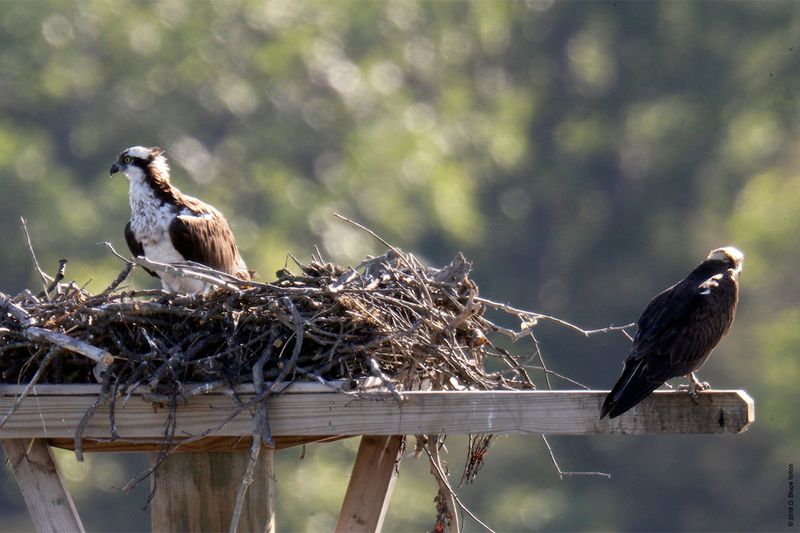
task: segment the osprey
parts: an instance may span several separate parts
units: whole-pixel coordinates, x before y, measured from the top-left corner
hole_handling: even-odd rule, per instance
[[[683,280],[659,294],[648,304],[637,323],[638,329],[630,354],[624,362],[622,375],[604,401],[600,418],[619,416],[637,404],[658,387],[671,378],[688,375],[690,379],[689,392],[695,398],[697,390],[709,389],[709,384],[699,382],[693,372],[702,366],[715,346],[728,331],[734,319],[738,298],[738,279],[743,263],[743,254],[737,248],[726,247],[712,250],[705,260]]]
[[[223,215],[215,208],[195,198],[183,194],[170,183],[168,163],[161,148],[136,146],[124,150],[110,168],[110,175],[123,171],[129,181],[129,197],[132,217],[125,227],[126,242],[134,256],[143,256],[150,260],[163,263],[192,261],[232,275],[244,280],[249,280],[251,275],[239,253],[233,233]],[[161,279],[163,289],[171,292],[194,293],[207,291],[210,287],[206,282],[189,278],[181,278],[161,272],[156,275]]]

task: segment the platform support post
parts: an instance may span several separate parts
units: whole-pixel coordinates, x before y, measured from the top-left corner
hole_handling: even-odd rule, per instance
[[[228,531],[235,506],[236,495],[247,466],[249,455],[246,451],[214,452],[173,453],[164,460],[153,479],[156,484],[156,491],[151,506],[151,524],[153,532],[203,531]],[[275,533],[275,518],[273,502],[275,477],[274,470],[274,450],[262,448],[253,481],[248,490],[237,531]],[[159,454],[151,453],[151,461],[157,460]]]
[[[397,476],[397,466],[399,462],[403,439],[402,435],[385,436],[365,435],[361,441],[335,531],[339,533],[372,532],[381,530]]]
[[[45,439],[35,438],[31,439],[2,439],[8,463],[13,472],[35,527],[39,533],[54,533],[68,531],[83,532],[84,528],[70,494],[67,489],[51,448]]]

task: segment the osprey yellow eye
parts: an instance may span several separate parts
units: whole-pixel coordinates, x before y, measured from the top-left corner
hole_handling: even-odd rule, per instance
[[[123,162],[126,164],[130,164],[132,161],[133,160],[131,156],[126,156],[123,158]]]

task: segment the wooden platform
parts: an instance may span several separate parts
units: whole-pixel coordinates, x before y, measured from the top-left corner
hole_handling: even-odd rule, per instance
[[[339,436],[421,434],[458,434],[479,433],[576,435],[593,434],[740,433],[754,421],[754,402],[744,391],[707,391],[700,393],[695,403],[685,391],[657,391],[628,413],[613,420],[599,420],[600,406],[607,391],[506,391],[404,392],[402,402],[385,392],[372,392],[360,397],[336,392],[313,383],[294,384],[284,394],[268,401],[271,433],[283,441],[282,447]],[[35,437],[53,439],[54,445],[67,446],[65,439],[71,439],[85,411],[98,396],[99,385],[37,385],[0,432],[0,439]],[[120,446],[127,447],[157,443],[162,434],[168,409],[155,406],[134,394],[125,405],[118,398],[115,415]],[[215,393],[190,398],[178,408],[176,437],[194,436],[223,423],[238,404],[227,394]],[[86,426],[84,436],[97,444],[96,449],[109,449],[110,426],[108,406],[100,406]],[[213,433],[214,437],[247,437],[252,430],[251,413],[244,411]],[[0,415],[11,408],[22,387],[5,385],[0,387]],[[234,440],[219,441],[227,449],[247,446]],[[243,387],[239,397],[246,402],[254,394]]]
[[[657,391],[629,412],[612,420],[599,420],[600,406],[608,391],[514,391],[402,392],[402,400],[380,389],[356,396],[335,391],[315,383],[291,385],[283,394],[267,401],[271,431],[278,449],[313,442],[326,442],[359,435],[363,436],[337,524],[336,532],[380,531],[396,477],[404,434],[459,434],[480,433],[530,435],[647,434],[685,434],[742,433],[754,420],[754,402],[745,391],[703,391],[695,401],[684,391]],[[166,485],[157,492],[151,515],[154,527],[164,531],[198,530],[212,522],[223,528],[231,519],[238,488],[245,473],[250,446],[253,423],[249,409],[230,419],[230,415],[239,405],[229,394],[213,393],[191,397],[178,405],[176,438],[191,439],[173,455],[167,458],[159,471]],[[100,385],[36,385],[0,431],[0,438],[38,531],[82,531],[81,520],[58,471],[50,446],[73,448],[75,431],[89,406],[99,397]],[[133,394],[125,403],[118,397],[115,413],[118,438],[112,441],[108,405],[100,405],[84,428],[83,451],[150,451],[158,449],[169,410],[149,402],[142,394]],[[263,456],[253,477],[253,493],[246,497],[238,530],[274,530],[272,450],[260,449]],[[0,385],[0,417],[9,412],[24,388],[20,386]],[[254,390],[245,386],[236,392],[243,403],[254,397]],[[187,471],[196,477],[220,481],[187,484]],[[187,509],[194,509],[192,516],[206,517],[194,524],[185,521]],[[218,428],[201,439],[192,439],[211,428]],[[199,511],[208,510],[214,517],[207,517]]]

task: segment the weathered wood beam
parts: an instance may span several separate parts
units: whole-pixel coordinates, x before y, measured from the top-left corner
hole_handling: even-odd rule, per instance
[[[156,492],[151,505],[151,531],[164,532],[197,531],[228,531],[235,505],[237,490],[247,466],[248,454],[243,451],[223,453],[176,453],[167,457],[157,470],[157,477],[150,477],[156,484]],[[275,521],[273,501],[274,481],[273,451],[262,448],[253,481],[248,490],[237,531],[275,533]],[[151,461],[157,460],[158,453],[151,455]]]
[[[339,533],[356,533],[381,531],[383,523],[397,476],[396,467],[400,459],[400,451],[402,447],[403,436],[366,435],[362,437],[335,531]]]
[[[658,391],[626,414],[612,420],[599,420],[600,406],[607,391],[468,391],[446,392],[413,391],[403,393],[404,399],[398,403],[389,393],[370,393],[368,398],[333,392],[289,392],[269,400],[271,432],[274,436],[332,435],[464,434],[471,433],[579,435],[590,434],[647,434],[736,433],[745,430],[754,419],[754,402],[745,391],[703,391],[694,402],[686,391]],[[97,394],[64,395],[64,388],[50,390],[45,386],[37,386],[0,431],[0,438],[51,437],[71,437],[85,411]],[[179,406],[176,436],[197,435],[224,422],[236,407],[234,400],[222,393],[191,397]],[[117,404],[116,417],[118,433],[123,438],[160,437],[168,409],[155,407],[135,396],[124,406]],[[100,407],[85,427],[84,437],[106,438],[111,434],[107,407]],[[212,435],[249,435],[252,429],[251,414],[245,409]],[[9,409],[15,400],[6,387],[0,387],[0,413]]]
[[[2,442],[8,461],[24,499],[35,528],[39,533],[84,532],[83,526],[72,499],[67,489],[51,449],[45,439],[4,439]]]
[[[163,438],[149,437],[145,438],[128,438],[123,441],[119,440],[112,441],[108,438],[104,439],[83,439],[82,450],[86,452],[110,452],[114,453],[125,452],[147,452],[160,451],[163,446]],[[194,440],[179,447],[181,452],[222,452],[245,451],[250,449],[252,440],[251,436],[211,436],[198,440]],[[309,444],[326,443],[355,437],[351,435],[345,436],[284,436],[274,437],[275,451]],[[74,450],[74,438],[51,438],[46,440],[51,447],[69,450]],[[176,438],[174,442],[180,442],[182,438]]]

